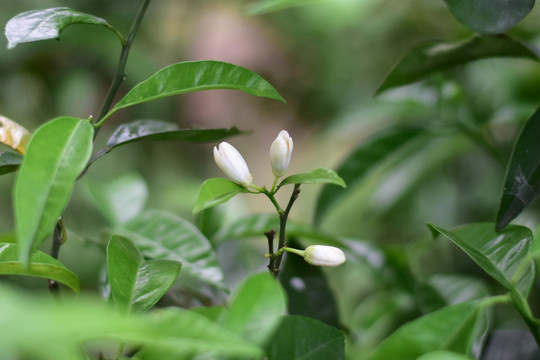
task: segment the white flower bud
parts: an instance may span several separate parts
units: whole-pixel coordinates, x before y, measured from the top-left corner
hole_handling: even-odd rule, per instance
[[[272,144],[270,150],[270,161],[273,173],[276,176],[282,176],[286,171],[289,165],[293,149],[293,141],[286,130],[282,130],[278,135]]]
[[[219,168],[234,182],[247,187],[252,185],[252,176],[245,161],[242,156],[233,146],[226,142],[222,142],[218,147],[214,147],[214,159]]]
[[[3,143],[13,148],[19,152],[19,153],[24,154],[26,150],[26,146],[31,136],[27,129],[13,121],[5,117],[0,116],[0,143]]]
[[[329,267],[333,267],[338,266],[342,264],[346,261],[345,255],[341,249],[335,247],[322,245],[313,245],[306,248],[304,252],[304,257],[305,261],[312,265]]]

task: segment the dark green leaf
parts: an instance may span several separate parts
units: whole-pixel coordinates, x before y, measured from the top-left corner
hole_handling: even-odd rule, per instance
[[[301,316],[287,316],[283,320],[265,349],[270,360],[294,359],[299,360],[341,360],[345,359],[345,337],[343,333],[335,328],[313,319]],[[401,359],[399,356],[394,359]]]
[[[17,153],[8,151],[3,151],[5,152],[0,153],[0,175],[1,175],[16,171],[19,167],[23,160],[23,156]]]
[[[242,193],[249,193],[248,189],[227,179],[221,178],[213,178],[207,180],[201,185],[193,211],[193,215],[201,211],[218,205],[227,201],[236,195]]]
[[[14,205],[17,234],[21,249],[21,259],[26,265],[31,251],[39,247],[48,235],[50,235],[69,200],[75,181],[85,166],[90,156],[92,149],[93,125],[87,120],[70,117],[61,117],[46,123],[36,130],[29,143],[26,154],[17,176],[14,191]]]
[[[289,176],[282,180],[278,187],[289,184],[331,184],[338,185],[344,188],[348,187],[347,186],[342,178],[340,177],[332,170],[324,168],[318,168],[306,173],[297,174]]]
[[[220,324],[234,332],[239,334],[252,343],[262,346],[267,342],[281,320],[281,316],[285,314],[286,310],[286,298],[283,290],[275,278],[267,272],[251,275],[241,284],[232,295],[229,308],[219,320]]]
[[[470,349],[470,339],[473,334],[481,303],[477,301],[472,301],[450,306],[423,316],[403,325],[377,347],[369,356],[367,360],[386,360],[390,359],[415,360],[421,355],[440,350],[449,350],[464,354],[468,353]]]
[[[445,0],[445,2],[456,19],[464,25],[476,32],[486,34],[500,34],[505,32],[510,29],[522,20],[534,7],[535,0]]]
[[[29,261],[29,267],[25,267],[19,259],[20,249],[18,244],[4,243],[0,243],[0,274],[8,275],[23,275],[40,277],[55,280],[68,286],[74,291],[78,293],[80,289],[80,283],[78,277],[64,266],[61,262],[41,251],[35,251],[31,253]]]
[[[70,9],[66,7],[58,7],[41,10],[34,10],[22,13],[10,19],[6,25],[5,34],[8,40],[8,49],[13,48],[20,43],[37,41],[41,40],[58,38],[63,30],[68,26],[74,24],[88,24],[104,26],[112,30],[119,35],[104,19]]]
[[[108,117],[118,110],[126,107],[169,96],[198,91],[216,89],[227,89],[240,90],[253,95],[286,102],[281,96],[267,81],[251,70],[232,64],[216,61],[194,61],[192,62],[183,62],[171,65],[159,71],[130,90],[113,108],[105,117]]]
[[[401,147],[408,143],[424,132],[422,128],[393,128],[375,135],[371,138],[361,143],[343,162],[340,166],[337,172],[349,186],[350,189],[353,184],[359,181],[363,178],[374,168],[379,165],[394,154],[400,152]],[[322,217],[331,206],[335,202],[341,197],[348,193],[347,191],[338,187],[328,185],[323,187],[316,206],[315,222],[319,223]]]
[[[422,43],[407,53],[392,70],[378,89],[377,94],[388,89],[413,83],[423,79],[429,75],[438,72],[448,70],[475,60],[493,57],[513,57],[526,58],[538,61],[538,56],[536,51],[522,43],[505,35],[497,36],[475,36],[463,42],[455,43],[444,43],[433,41]],[[465,3],[470,1],[461,1]]]
[[[514,146],[507,169],[501,198],[497,215],[496,226],[497,231],[504,228],[508,223],[521,213],[522,210],[540,196],[540,151],[537,146],[538,142],[537,135],[540,131],[540,107],[534,113],[527,121],[519,134]]]
[[[145,258],[154,259],[166,259],[182,262],[182,271],[179,276],[190,275],[199,280],[226,290],[223,273],[218,263],[216,255],[209,242],[194,225],[185,220],[165,211],[147,210],[130,221],[122,227],[118,228],[118,232],[132,240]]]
[[[510,291],[518,291],[524,298],[528,294],[535,276],[534,263],[528,255],[532,242],[532,234],[529,228],[518,226],[509,226],[498,234],[493,228],[492,223],[478,223],[467,225],[448,231],[434,225],[428,225],[434,233],[443,235],[463,250],[468,255],[485,271],[494,279]]]
[[[121,313],[128,313],[132,311],[139,312],[144,312],[150,309],[168,290],[172,286],[181,267],[181,263],[175,261],[165,260],[145,260],[130,240],[120,236],[113,236],[110,240],[107,250],[107,265],[109,282],[112,296],[117,307]]]

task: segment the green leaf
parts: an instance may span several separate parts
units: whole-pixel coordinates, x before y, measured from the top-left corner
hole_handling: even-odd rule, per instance
[[[534,49],[506,35],[490,36],[484,36],[476,35],[470,39],[457,43],[444,43],[436,41],[430,41],[422,43],[408,52],[391,71],[377,90],[376,95],[388,89],[413,83],[425,79],[428,75],[454,68],[472,61],[494,57],[513,57],[526,58],[538,61],[538,55]],[[461,1],[465,3],[470,1]]]
[[[301,316],[287,316],[283,320],[270,341],[265,348],[269,360],[294,359],[301,360],[341,360],[345,359],[345,336],[340,330],[313,319]],[[392,359],[403,359],[400,357],[396,357]]]
[[[104,19],[70,9],[66,7],[59,7],[40,10],[34,10],[22,13],[10,19],[6,25],[5,34],[8,40],[8,49],[11,49],[20,43],[30,42],[49,39],[54,39],[59,37],[61,32],[68,26],[74,24],[87,24],[104,26],[112,30],[120,37],[119,33],[110,25]]]
[[[349,190],[354,183],[361,181],[371,170],[382,163],[394,154],[399,152],[402,147],[423,133],[423,129],[409,127],[405,128],[401,127],[396,127],[377,134],[367,140],[364,140],[343,162],[339,167],[337,172],[349,186]],[[315,223],[319,223],[322,217],[332,205],[340,198],[347,194],[346,190],[333,186],[325,185],[321,192],[316,207]]]
[[[252,343],[259,345],[264,345],[275,330],[281,320],[281,316],[285,314],[286,308],[286,298],[283,290],[275,278],[274,278],[267,272],[256,274],[251,276],[242,282],[233,294],[230,301],[229,309],[219,320],[220,324],[238,334]]]
[[[0,243],[0,274],[7,275],[23,275],[40,277],[55,280],[66,285],[71,288],[74,292],[79,293],[80,287],[80,283],[78,277],[64,266],[60,261],[40,251],[35,251],[31,253],[29,260],[29,266],[25,267],[19,258],[20,248],[19,244],[5,243]]]
[[[50,235],[69,200],[75,181],[89,159],[92,149],[93,127],[90,121],[71,117],[61,117],[44,124],[36,130],[29,143],[25,157],[18,173],[14,189],[14,208],[18,240],[21,246],[21,259],[24,264],[28,263],[30,252],[40,246],[48,235]]]
[[[236,195],[242,193],[249,193],[248,189],[227,179],[221,178],[213,178],[207,180],[201,185],[193,211],[193,215],[201,211],[218,205],[227,201]]]
[[[415,360],[421,355],[440,350],[449,350],[464,354],[468,353],[470,349],[470,344],[481,305],[477,300],[447,307],[423,316],[403,325],[377,347],[369,356],[367,360],[385,360],[390,359]]]
[[[0,153],[0,176],[11,172],[17,171],[23,160],[23,156],[17,153],[8,151],[3,151],[5,152]]]
[[[540,150],[537,149],[537,135],[540,131],[540,108],[538,108],[530,118],[526,122],[516,140],[507,168],[503,189],[496,220],[496,229],[499,230],[503,228],[512,220],[522,212],[522,210],[540,196]]]
[[[474,360],[470,357],[466,356],[465,355],[453,352],[444,350],[440,350],[442,351],[438,351],[427,353],[417,358],[417,360]]]
[[[125,223],[139,214],[144,210],[148,196],[148,189],[145,180],[139,175],[135,173],[128,173],[117,177],[109,181],[101,183],[92,182],[88,185],[93,199],[104,218],[113,225]]]
[[[227,89],[240,90],[253,95],[286,102],[281,96],[267,81],[251,70],[235,65],[218,61],[194,61],[192,62],[183,62],[171,65],[159,71],[134,87],[121,99],[105,117],[107,118],[119,109],[153,100],[169,96],[198,91],[216,89]]]
[[[306,173],[297,174],[289,176],[282,180],[278,187],[289,184],[332,184],[342,186],[340,187],[346,188],[347,186],[342,178],[337,175],[337,173],[332,170],[324,168],[318,168]]]
[[[310,4],[319,3],[326,0],[259,0],[250,5],[247,11],[246,10],[247,15],[258,15],[281,10],[287,9],[293,7],[301,6]]]
[[[165,211],[147,210],[116,230],[118,233],[127,237],[133,241],[145,258],[152,259],[164,259],[182,262],[182,271],[179,276],[190,275],[199,280],[224,290],[227,289],[224,279],[224,275],[218,263],[216,255],[209,242],[194,225],[185,220]]]
[[[534,8],[535,0],[444,0],[452,13],[459,22],[476,32],[486,34],[500,34],[505,32],[510,29],[522,20]]]
[[[494,279],[511,292],[516,291],[524,297],[529,293],[535,274],[534,262],[529,258],[528,254],[532,244],[532,234],[529,228],[518,226],[510,226],[498,233],[494,231],[492,223],[477,223],[467,225],[448,231],[434,225],[428,224],[429,228],[436,234],[441,234],[450,240],[466,253],[485,271]]]
[[[181,263],[175,261],[165,260],[145,260],[141,254],[129,239],[119,236],[112,236],[107,249],[107,265],[109,282],[112,296],[117,307],[122,313],[128,313],[132,311],[139,312],[144,312],[150,309],[168,290],[172,286],[181,267]]]

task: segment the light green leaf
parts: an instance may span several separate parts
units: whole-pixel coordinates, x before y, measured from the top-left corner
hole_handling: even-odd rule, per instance
[[[74,24],[87,24],[104,26],[112,30],[123,40],[120,34],[110,25],[104,19],[70,9],[66,7],[58,7],[41,10],[34,10],[22,13],[10,19],[6,25],[5,34],[8,40],[8,49],[11,49],[20,43],[58,38],[63,30],[68,26]]]
[[[165,260],[145,260],[130,240],[120,236],[112,236],[107,249],[107,265],[109,282],[112,296],[117,307],[121,313],[128,313],[132,311],[139,312],[144,312],[150,309],[168,290],[172,286],[181,267],[181,263],[175,261]]]
[[[337,175],[337,173],[332,170],[324,168],[318,168],[306,173],[297,174],[289,176],[282,180],[278,187],[289,184],[334,184],[346,188],[346,185],[343,179]]]
[[[429,228],[436,234],[441,234],[450,240],[466,253],[485,271],[494,279],[511,292],[516,291],[524,297],[529,293],[535,274],[534,262],[530,259],[528,255],[532,242],[532,234],[529,228],[518,226],[509,226],[500,232],[496,232],[492,223],[477,223],[467,225],[448,231],[434,225],[428,224]]]
[[[221,178],[213,178],[207,180],[201,185],[193,211],[193,215],[201,211],[218,205],[227,201],[236,195],[242,193],[249,193],[248,189],[227,179]]]
[[[24,265],[28,263],[30,252],[40,246],[48,235],[50,235],[69,200],[74,184],[78,176],[84,168],[91,154],[92,149],[93,125],[87,120],[70,117],[60,117],[44,124],[36,130],[28,145],[27,151],[17,177],[14,190],[14,208],[18,240],[21,246],[21,259]]]
[[[40,277],[55,280],[66,285],[71,288],[74,292],[78,293],[80,289],[80,283],[78,277],[64,266],[60,261],[40,251],[35,251],[30,254],[29,262],[29,266],[25,267],[19,258],[20,250],[19,244],[7,243],[0,243],[0,274],[7,275],[23,275]]]
[[[267,272],[253,275],[243,281],[232,295],[229,308],[219,320],[220,324],[253,343],[261,346],[265,344],[276,328],[279,324],[281,317],[286,311],[286,298],[283,290],[275,278]]]

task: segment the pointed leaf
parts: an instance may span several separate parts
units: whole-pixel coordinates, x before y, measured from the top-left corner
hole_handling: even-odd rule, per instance
[[[264,345],[279,324],[281,317],[286,311],[286,298],[283,290],[275,278],[267,272],[251,275],[233,293],[228,311],[223,313],[219,323],[251,342],[258,345]]]
[[[194,225],[185,220],[165,211],[147,210],[118,229],[118,233],[124,235],[133,241],[144,257],[150,259],[165,259],[182,262],[182,271],[179,276],[190,275],[199,280],[225,290],[227,289],[224,280],[224,275],[218,263],[216,255],[209,242]]]
[[[311,318],[300,316],[285,316],[271,340],[265,348],[267,352],[269,360],[293,359],[312,360],[341,360],[345,359],[345,337],[342,331]],[[399,356],[393,359],[401,359]]]
[[[399,153],[402,146],[408,143],[423,133],[423,129],[419,128],[406,128],[400,127],[390,129],[386,131],[376,134],[371,138],[361,143],[343,162],[339,167],[337,172],[349,186],[349,190],[353,184],[361,180],[372,170],[394,154]],[[335,201],[347,194],[346,190],[333,186],[327,186],[323,187],[316,206],[315,222],[319,223],[322,217]]]
[[[17,153],[7,151],[0,153],[0,175],[6,174],[12,172],[17,171],[19,167],[23,160],[23,156]]]
[[[537,147],[537,135],[540,131],[540,108],[538,108],[530,118],[526,122],[516,140],[506,172],[503,190],[497,215],[496,225],[496,229],[499,230],[503,228],[522,212],[522,210],[540,196],[540,151]]]
[[[534,7],[535,0],[445,0],[445,2],[456,19],[464,25],[476,32],[486,34],[500,34],[505,32],[510,29],[522,20]]]
[[[10,19],[6,25],[5,34],[8,40],[8,49],[11,49],[20,43],[58,38],[63,30],[68,26],[74,24],[88,24],[104,26],[116,32],[104,19],[70,9],[66,7],[59,7],[40,10],[34,10],[22,13]]]
[[[240,90],[253,95],[286,102],[281,96],[267,81],[251,70],[235,65],[218,61],[194,61],[192,62],[183,62],[171,65],[159,71],[134,87],[116,104],[106,117],[120,109],[145,102],[169,96],[198,91],[216,89],[227,89]]]
[[[193,215],[201,211],[218,205],[227,201],[236,195],[242,193],[249,193],[248,189],[227,179],[221,178],[213,178],[207,180],[201,185],[193,211]]]
[[[61,262],[41,251],[35,251],[31,253],[29,261],[29,267],[25,267],[19,259],[20,247],[18,244],[6,243],[0,243],[0,274],[7,275],[23,275],[40,277],[55,280],[66,285],[71,288],[74,292],[78,293],[80,289],[80,283],[78,277],[64,266]]]
[[[337,173],[332,170],[324,168],[319,168],[306,173],[297,174],[286,177],[278,186],[278,188],[284,185],[291,184],[332,184],[340,186],[346,188],[347,186],[342,178],[337,175]]]
[[[122,313],[128,313],[132,311],[139,312],[144,312],[150,309],[168,290],[172,286],[181,267],[181,263],[175,261],[165,260],[145,260],[130,240],[120,236],[112,236],[107,249],[107,263],[109,282],[112,296],[117,307]]]
[[[457,43],[446,43],[431,41],[420,44],[408,52],[391,71],[377,91],[377,94],[389,89],[413,83],[424,79],[429,75],[438,72],[448,70],[475,60],[494,57],[515,57],[531,59],[538,62],[538,54],[533,48],[526,45],[505,35],[493,36],[477,36],[465,41]]]
[[[17,234],[21,249],[21,259],[26,265],[30,252],[40,246],[47,236],[51,234],[69,199],[76,179],[83,169],[89,158],[92,150],[93,126],[89,121],[70,117],[61,117],[46,123],[36,130],[29,143],[26,154],[17,176],[14,191],[14,205]]]
[[[511,292],[517,291],[525,298],[529,292],[535,275],[534,262],[529,258],[528,254],[532,244],[532,234],[529,228],[518,226],[509,226],[499,233],[495,232],[491,223],[479,223],[467,225],[448,231],[434,225],[428,225],[434,233],[443,235],[463,250],[468,255],[485,271],[494,279]]]

